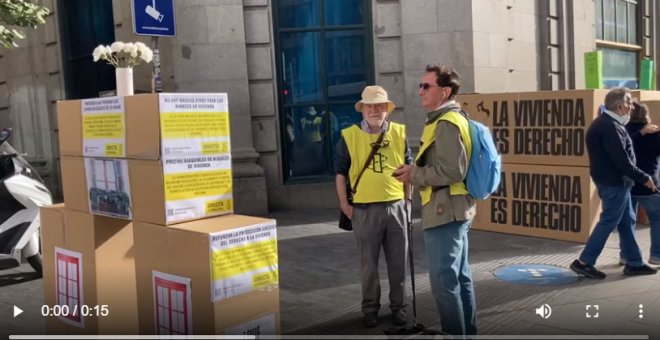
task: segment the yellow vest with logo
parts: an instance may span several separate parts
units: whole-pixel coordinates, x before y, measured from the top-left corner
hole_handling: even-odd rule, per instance
[[[395,179],[392,175],[395,169],[405,162],[405,126],[396,123],[390,122],[380,147],[362,175],[353,199],[353,203],[371,203],[398,200],[404,198],[404,189],[403,184]],[[352,186],[355,182],[367,159],[372,149],[371,144],[376,142],[380,133],[371,134],[363,131],[357,124],[341,131],[347,146],[351,161],[349,172],[349,180]]]
[[[424,127],[420,141],[420,149],[415,159],[415,165],[421,159],[426,151],[434,144],[435,140],[437,124],[439,120],[444,120],[450,122],[458,127],[461,137],[467,153],[467,159],[469,160],[471,155],[472,145],[469,130],[469,122],[461,113],[454,111],[449,111],[439,117]],[[464,182],[462,181],[450,185],[450,195],[466,195],[468,192]],[[432,186],[428,186],[419,188],[422,205],[426,205],[430,201],[432,190]]]

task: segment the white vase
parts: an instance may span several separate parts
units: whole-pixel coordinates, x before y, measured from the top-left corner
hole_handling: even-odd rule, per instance
[[[133,83],[133,69],[129,67],[124,68],[115,68],[116,78],[116,82],[117,96],[128,96],[134,94]]]

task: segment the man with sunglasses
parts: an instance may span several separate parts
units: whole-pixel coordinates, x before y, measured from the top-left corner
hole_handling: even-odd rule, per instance
[[[476,318],[476,305],[472,277],[468,262],[468,231],[476,212],[475,200],[469,195],[464,182],[466,177],[471,148],[471,143],[467,118],[461,114],[459,105],[454,99],[460,89],[460,76],[455,70],[448,66],[437,64],[427,66],[421,81],[418,94],[422,105],[427,111],[426,121],[420,141],[420,149],[413,165],[401,165],[395,172],[397,179],[405,183],[411,183],[420,189],[422,208],[422,224],[431,286],[441,321],[442,331],[454,335],[473,335],[477,333]]]
[[[367,86],[362,93],[362,99],[355,104],[356,111],[361,112],[363,117],[362,122],[342,130],[338,145],[335,165],[336,175],[336,188],[341,209],[351,220],[360,258],[363,323],[367,328],[379,325],[380,291],[378,264],[382,247],[387,265],[390,290],[389,296],[392,322],[397,325],[407,324],[404,299],[404,285],[407,242],[406,231],[407,212],[405,198],[408,194],[403,185],[392,177],[393,170],[401,163],[410,164],[412,160],[406,139],[405,126],[388,120],[388,116],[395,109],[395,104],[388,99],[387,93],[381,86]],[[347,201],[347,178],[353,190],[353,207]],[[370,159],[373,147],[377,150]]]

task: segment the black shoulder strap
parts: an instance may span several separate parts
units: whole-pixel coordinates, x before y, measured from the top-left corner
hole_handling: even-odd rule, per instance
[[[385,131],[386,130],[382,131],[379,137],[376,142],[372,144],[372,148],[370,153],[361,170],[357,178],[356,179],[355,183],[351,189],[351,192],[354,196],[356,192],[356,189],[362,176],[364,172],[375,155],[375,154],[380,147],[383,139],[384,137]]]

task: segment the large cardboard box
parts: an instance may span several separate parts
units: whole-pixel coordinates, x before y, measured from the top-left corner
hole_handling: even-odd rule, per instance
[[[164,225],[213,216],[231,213],[233,209],[231,160],[227,157],[214,156],[175,158],[160,160],[144,160],[70,157],[65,155],[61,160],[62,177],[64,198],[68,208],[79,211]]]
[[[561,165],[576,166],[588,166],[588,157],[585,141],[587,129],[597,114],[598,108],[604,101],[607,90],[575,90],[573,91],[550,91],[494,94],[462,94],[457,97],[463,108],[475,119],[489,126],[499,151],[502,155],[504,163]]]
[[[504,163],[588,166],[588,157],[585,141],[587,128],[599,113],[598,108],[603,103],[608,90],[571,90],[569,91],[552,91],[481,94],[459,94],[457,100],[473,119],[480,121],[490,127],[499,151],[502,155]],[[632,91],[632,96],[646,103],[660,99],[660,91]]]
[[[138,334],[134,251],[133,242],[133,225],[129,221],[87,214],[66,209],[61,205],[41,208],[41,224],[43,261],[44,305],[49,307],[50,316],[46,316],[46,329],[49,334]]]
[[[660,124],[660,100],[656,100],[654,101],[650,101],[642,102],[647,105],[651,119],[652,119],[652,123],[657,125]]]
[[[277,246],[276,225],[274,220],[238,215],[229,215],[173,225],[169,227],[141,222],[135,222],[136,267],[138,286],[138,305],[141,334],[240,334],[268,335],[279,334],[279,303]]]
[[[578,242],[586,242],[600,215],[600,202],[595,185],[590,178],[588,167],[546,166],[510,164],[503,164],[501,188],[489,198],[478,202],[476,216],[473,224],[475,229]]]
[[[652,101],[656,101],[660,100],[660,91],[638,90],[632,90],[631,93],[633,98],[641,102]]]
[[[120,97],[109,97],[57,102],[60,135],[61,155],[70,156],[125,158],[157,160],[162,158],[177,157],[230,155],[230,132],[227,95],[223,93],[201,93],[197,94],[162,93]]]

